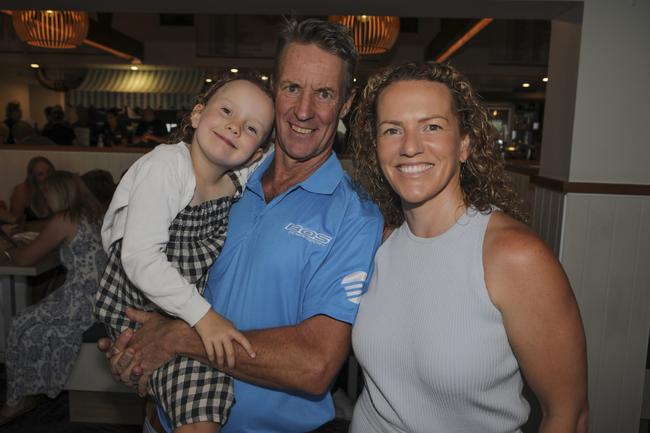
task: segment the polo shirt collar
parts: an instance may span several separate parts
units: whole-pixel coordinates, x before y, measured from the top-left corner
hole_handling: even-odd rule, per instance
[[[334,150],[330,156],[313,174],[303,181],[291,188],[290,190],[300,187],[310,192],[322,194],[332,194],[344,176],[344,172]],[[275,152],[271,152],[268,156],[252,174],[247,184],[247,188],[261,197],[265,197],[262,186],[262,176],[269,167],[274,157]]]

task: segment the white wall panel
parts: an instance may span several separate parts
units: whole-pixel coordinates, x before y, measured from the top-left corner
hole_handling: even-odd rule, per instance
[[[562,219],[564,204],[564,195],[559,192],[546,189],[535,186],[532,195],[531,224],[535,232],[542,238],[558,257],[560,252],[561,238]]]
[[[638,433],[645,372],[645,364],[650,323],[650,197],[594,194],[567,194],[535,188],[533,228],[555,249],[560,244],[559,254],[579,303],[587,337],[589,370],[590,433]],[[556,233],[562,233],[557,244]]]
[[[650,197],[574,194],[568,194],[563,245],[564,263],[580,305],[587,336],[590,375],[591,433],[638,432],[650,318],[650,206]]]

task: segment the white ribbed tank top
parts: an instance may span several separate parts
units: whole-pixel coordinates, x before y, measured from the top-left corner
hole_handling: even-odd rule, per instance
[[[490,300],[484,281],[482,250],[484,236],[490,217],[470,209],[451,229],[435,238],[421,238],[414,235],[405,223],[390,236],[377,252],[373,277],[363,298],[353,330],[353,349],[363,369],[366,385],[356,405],[350,433],[404,432],[423,433],[517,433],[528,418],[529,406],[521,394],[523,382],[517,362],[508,341],[500,313]]]

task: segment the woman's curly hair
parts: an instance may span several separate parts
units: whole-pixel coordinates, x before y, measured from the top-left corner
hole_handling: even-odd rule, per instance
[[[400,65],[387,67],[371,77],[361,95],[352,120],[352,141],[351,145],[355,164],[354,177],[367,191],[371,197],[380,207],[387,225],[395,227],[403,224],[404,216],[400,198],[391,187],[381,170],[377,158],[376,148],[377,118],[377,103],[379,96],[390,84],[400,81],[420,80],[438,82],[445,85],[452,95],[453,109],[458,119],[461,135],[468,134],[470,139],[468,159],[462,164],[460,179],[465,204],[485,213],[489,213],[494,205],[522,222],[527,219],[521,208],[521,204],[504,170],[505,165],[497,144],[495,131],[488,120],[488,114],[468,80],[450,65],[431,62],[420,63],[410,62]]]
[[[262,80],[261,74],[255,71],[251,71],[232,75],[225,73],[219,76],[201,93],[195,98],[194,107],[197,105],[207,106],[212,96],[216,94],[219,89],[228,83],[239,80],[245,80],[255,85],[267,95],[273,102],[274,96],[267,81]],[[170,142],[173,143],[182,141],[186,143],[191,143],[193,138],[195,128],[193,128],[191,119],[192,111],[183,116],[180,127],[170,136]],[[269,140],[265,139],[262,145],[263,150],[267,151],[266,147]]]

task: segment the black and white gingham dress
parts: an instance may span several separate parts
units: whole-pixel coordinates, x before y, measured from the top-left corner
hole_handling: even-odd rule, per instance
[[[166,412],[173,428],[202,421],[208,421],[224,424],[234,400],[231,378],[209,366],[187,357],[179,356],[156,370],[150,379],[149,390]],[[237,191],[234,197],[223,197],[195,206],[187,205],[173,220],[169,229],[169,239],[165,251],[168,259],[191,284],[195,284],[202,295],[205,288],[208,270],[219,254],[225,241],[229,210],[233,202],[241,195],[242,189],[236,175],[230,174]],[[111,244],[108,263],[100,281],[95,304],[95,313],[100,321],[106,324],[108,332],[114,339],[129,327],[135,330],[138,325],[126,317],[126,307],[132,307],[147,311],[161,311],[127,278],[121,263],[122,239]]]

